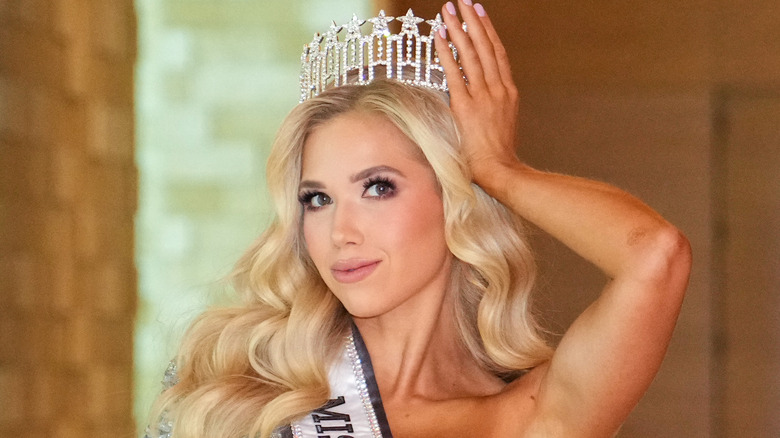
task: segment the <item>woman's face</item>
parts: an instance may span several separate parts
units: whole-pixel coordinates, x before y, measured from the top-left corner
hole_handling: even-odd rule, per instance
[[[309,254],[326,284],[354,317],[368,318],[394,311],[412,310],[441,299],[449,280],[451,255],[445,243],[443,206],[433,171],[427,163],[416,155],[417,147],[392,123],[379,115],[351,112],[337,117],[316,128],[309,136],[304,146],[299,194],[303,209],[303,234]]]

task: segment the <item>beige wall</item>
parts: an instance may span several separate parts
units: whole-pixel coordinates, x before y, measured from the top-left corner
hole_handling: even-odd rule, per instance
[[[510,51],[514,72],[523,96],[520,156],[539,167],[608,181],[634,192],[684,230],[693,243],[695,262],[690,287],[669,355],[657,379],[622,431],[620,437],[780,437],[780,282],[780,92],[780,4],[766,0],[599,1],[487,0],[483,2]],[[540,263],[548,272],[541,283],[545,308],[553,311],[552,327],[565,327],[597,292],[604,280],[599,274],[550,239],[539,236]],[[387,0],[379,3],[396,14],[412,7],[419,16],[438,13],[439,2],[412,0]]]
[[[133,160],[133,63],[135,55],[135,20],[131,0],[105,2],[100,0],[0,0],[0,437],[43,437],[132,436],[132,336],[136,283],[133,262],[133,215],[136,203],[136,176]]]
[[[717,299],[713,300],[717,317],[713,325],[719,354],[717,389],[722,396],[716,401],[722,410],[717,418],[727,437],[780,437],[780,335],[780,152],[780,94],[752,91],[728,93],[720,109],[724,131],[718,147],[720,152],[717,156],[718,196],[716,252],[713,267],[715,274]]]

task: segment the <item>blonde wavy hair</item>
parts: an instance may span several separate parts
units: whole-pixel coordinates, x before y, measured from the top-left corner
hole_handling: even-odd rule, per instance
[[[319,126],[340,115],[351,112],[378,113],[391,121],[418,146],[437,177],[444,206],[446,242],[455,258],[450,285],[459,295],[454,309],[462,343],[484,369],[508,380],[550,358],[552,352],[533,316],[530,297],[536,268],[519,218],[471,182],[470,172],[459,152],[459,137],[444,94],[388,80],[380,80],[364,86],[341,86],[296,106],[284,121],[276,137],[267,165],[267,179],[275,210],[274,221],[238,262],[231,278],[241,301],[236,307],[210,309],[199,316],[186,333],[177,356],[178,383],[162,393],[153,407],[152,419],[165,415],[173,422],[175,438],[270,436],[275,429],[323,405],[329,397],[328,368],[342,349],[344,336],[350,328],[349,315],[323,282],[306,251],[301,232],[302,208],[298,201],[302,151],[309,134]]]

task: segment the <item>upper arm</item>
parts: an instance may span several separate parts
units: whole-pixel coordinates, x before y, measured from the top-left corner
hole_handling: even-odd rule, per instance
[[[539,386],[538,403],[539,420],[573,431],[588,431],[581,436],[611,436],[619,427],[647,389],[659,368],[672,334],[687,283],[690,266],[690,248],[686,239],[671,225],[627,243],[636,246],[632,251],[632,259],[628,269],[611,279],[601,295],[574,322],[561,341]]]

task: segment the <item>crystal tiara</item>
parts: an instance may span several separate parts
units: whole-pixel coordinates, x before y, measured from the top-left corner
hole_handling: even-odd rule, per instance
[[[395,18],[386,15],[382,9],[376,17],[365,20],[358,19],[356,15],[345,25],[339,26],[334,22],[324,35],[316,33],[312,41],[304,47],[301,59],[301,91],[300,102],[304,102],[327,89],[347,84],[368,84],[378,77],[392,78],[401,82],[443,91],[448,90],[443,68],[440,64],[434,45],[435,33],[445,25],[439,13],[434,20],[425,20],[414,15],[410,8],[405,16]],[[394,35],[387,26],[395,19],[402,23],[400,32]],[[424,21],[430,26],[428,35],[420,34],[419,24]],[[372,23],[372,32],[364,34],[360,28],[367,21]],[[339,41],[339,34],[346,27],[346,33],[343,41]],[[450,44],[453,54],[458,58],[454,47]]]

